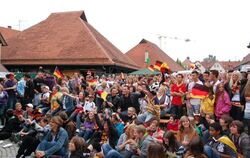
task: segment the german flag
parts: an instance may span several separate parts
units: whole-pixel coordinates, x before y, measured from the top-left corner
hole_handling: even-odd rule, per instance
[[[89,86],[95,86],[97,84],[97,80],[91,79],[93,80],[88,80],[87,82]]]
[[[58,68],[59,67],[56,67],[53,73],[53,75],[57,77],[58,78],[63,78],[64,76],[63,75]]]
[[[163,63],[162,62],[157,60],[154,66],[154,70],[155,69],[159,71],[161,71],[161,66]]]
[[[149,68],[148,69],[151,71],[155,71],[154,67],[155,66],[151,65],[147,67]]]
[[[96,92],[98,93],[96,94],[99,94],[104,101],[106,101],[106,100],[108,93],[105,91],[100,90]]]
[[[161,66],[160,72],[161,71],[163,73],[170,73],[171,72],[169,67],[167,63],[163,63]]]
[[[192,89],[191,93],[191,97],[194,98],[202,99],[206,97],[207,95],[208,97],[209,92],[209,88],[206,86],[199,84],[195,84],[193,88]]]

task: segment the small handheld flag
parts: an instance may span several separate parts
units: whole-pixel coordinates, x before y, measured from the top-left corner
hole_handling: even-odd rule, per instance
[[[151,65],[147,68],[151,71],[154,71],[155,70],[153,65]]]
[[[64,76],[63,75],[58,68],[59,67],[56,67],[53,73],[53,75],[57,77],[58,78],[63,78]]]

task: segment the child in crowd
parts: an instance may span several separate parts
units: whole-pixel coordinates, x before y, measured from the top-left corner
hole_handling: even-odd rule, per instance
[[[94,96],[92,95],[87,95],[89,96],[85,98],[84,111],[87,112],[95,110],[96,106],[95,107]]]

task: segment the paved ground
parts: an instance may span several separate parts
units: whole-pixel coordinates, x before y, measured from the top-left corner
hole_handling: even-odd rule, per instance
[[[0,144],[0,158],[15,158],[16,156],[16,154],[18,150],[18,145],[14,143],[13,143],[9,140],[5,140],[4,142]],[[4,148],[3,146],[7,144],[10,144],[11,142],[12,146]]]

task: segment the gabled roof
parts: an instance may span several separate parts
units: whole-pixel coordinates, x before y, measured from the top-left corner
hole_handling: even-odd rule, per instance
[[[150,61],[150,65],[154,65],[157,59],[158,60],[167,63],[172,71],[179,71],[184,69],[179,65],[171,58],[164,52],[155,44],[144,39],[142,39],[139,44],[134,47],[125,54],[131,59],[141,68],[146,68],[147,66],[145,62],[145,53],[147,50],[149,55]]]
[[[250,62],[250,53],[247,55],[246,55],[240,63],[240,64],[244,64]]]
[[[16,36],[20,33],[20,31],[10,28],[8,28],[0,27],[0,32],[6,41],[9,41],[7,40],[13,37]]]
[[[219,61],[219,62],[223,68],[227,71],[229,70],[233,70],[238,64],[239,66],[240,61]]]
[[[202,61],[201,63],[207,71],[208,70],[215,64],[215,61],[211,61],[207,62],[208,61]]]
[[[137,65],[132,61],[111,43],[88,23],[84,11],[77,11],[75,12],[67,12],[53,13],[45,20],[25,30],[15,38],[11,38],[8,43],[8,47],[4,48],[2,63],[8,65],[14,64],[19,65],[93,65],[116,65],[133,69],[137,69]]]
[[[193,64],[192,63],[188,57],[182,62],[183,65],[189,67],[191,65],[189,64]]]

